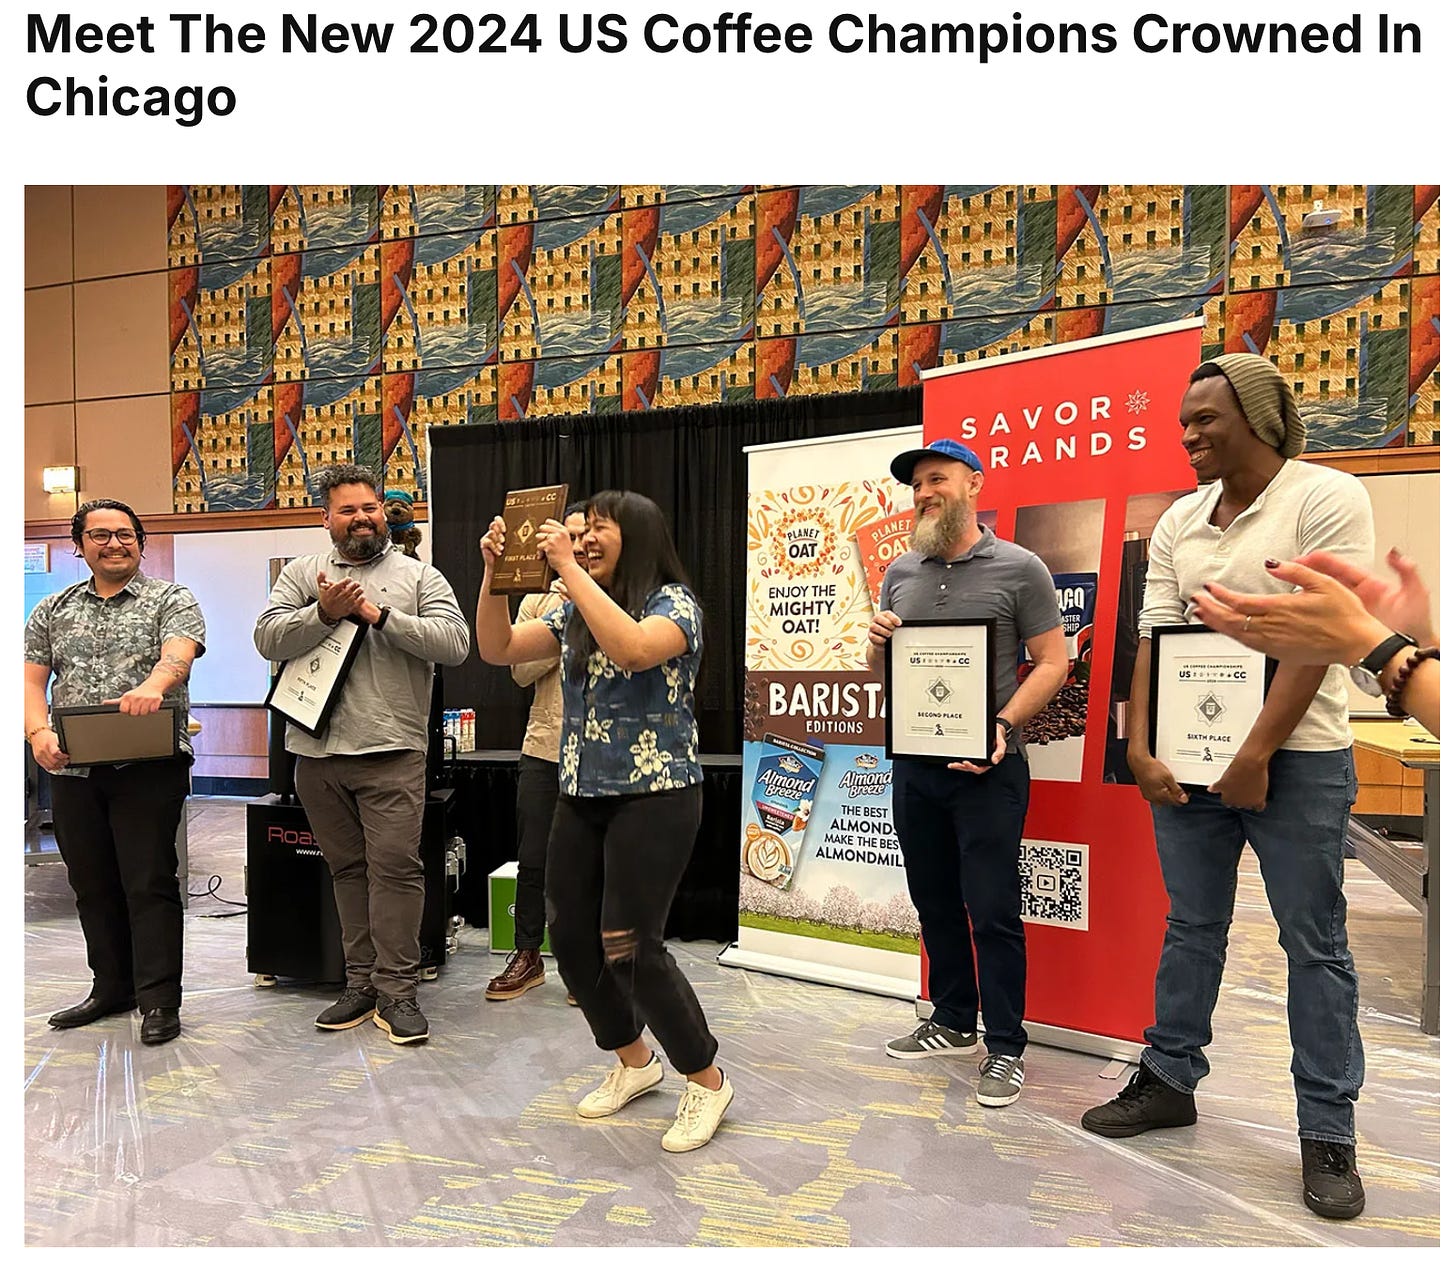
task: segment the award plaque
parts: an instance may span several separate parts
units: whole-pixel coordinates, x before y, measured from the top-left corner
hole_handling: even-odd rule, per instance
[[[330,630],[319,644],[283,664],[273,682],[265,701],[267,708],[281,715],[313,737],[321,737],[346,680],[348,672],[363,643],[369,626],[350,616]]]
[[[540,525],[548,519],[560,521],[567,502],[568,486],[563,484],[507,492],[501,513],[505,526],[504,552],[496,561],[489,591],[493,596],[545,592],[550,584],[550,567],[537,548],[536,535]]]
[[[995,619],[905,621],[892,633],[886,651],[886,755],[891,758],[916,758],[943,763],[966,761],[988,763],[995,749],[994,658]]]
[[[174,757],[179,753],[179,705],[168,702],[149,715],[122,714],[117,703],[99,705],[56,708],[52,715],[60,748],[69,756],[69,767],[119,764]]]
[[[1187,788],[1203,789],[1216,782],[1239,750],[1261,712],[1276,662],[1203,625],[1171,625],[1152,627],[1148,733],[1149,751]]]

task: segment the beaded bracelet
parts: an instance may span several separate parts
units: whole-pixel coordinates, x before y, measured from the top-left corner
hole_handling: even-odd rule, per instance
[[[1422,662],[1428,659],[1440,660],[1440,648],[1423,648],[1415,651],[1399,668],[1387,695],[1386,710],[1392,717],[1403,718],[1408,714],[1400,704],[1401,696],[1415,668]]]
[[[30,730],[25,735],[25,739],[28,743],[40,732],[50,730],[52,726],[48,723],[44,723],[36,726]]]

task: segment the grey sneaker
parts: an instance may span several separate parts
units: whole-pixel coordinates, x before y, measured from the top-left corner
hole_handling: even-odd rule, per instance
[[[392,1044],[401,1045],[422,1042],[428,1039],[429,1031],[428,1024],[415,998],[403,998],[381,1004],[373,1016],[374,1024],[386,1031]]]
[[[980,1079],[976,1094],[977,1102],[984,1106],[993,1107],[1007,1106],[1018,1100],[1024,1080],[1024,1064],[1022,1058],[1003,1054],[988,1056],[980,1065]]]
[[[907,1035],[886,1042],[885,1051],[889,1056],[899,1059],[915,1059],[939,1056],[965,1056],[974,1054],[980,1046],[975,1033],[962,1033],[927,1019]]]
[[[346,987],[339,998],[316,1017],[315,1027],[326,1030],[342,1030],[354,1027],[368,1020],[376,1013],[377,997],[375,991]]]

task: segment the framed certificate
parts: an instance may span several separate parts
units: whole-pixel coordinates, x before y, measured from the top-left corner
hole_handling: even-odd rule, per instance
[[[1276,661],[1202,625],[1171,625],[1152,628],[1149,706],[1149,750],[1185,787],[1203,789],[1216,782],[1248,735],[1263,706]]]
[[[68,755],[70,768],[171,758],[179,753],[179,706],[174,703],[165,704],[155,712],[140,716],[120,713],[118,704],[112,704],[55,708],[52,715],[60,748]]]
[[[505,524],[504,552],[496,561],[489,590],[493,596],[547,591],[550,581],[550,567],[536,545],[536,532],[548,517],[560,521],[567,502],[568,486],[563,484],[507,492],[501,515]]]
[[[327,725],[350,668],[362,645],[368,628],[363,622],[350,617],[340,622],[312,649],[284,663],[275,677],[265,701],[265,706],[283,716],[313,737],[320,737]]]
[[[942,763],[961,761],[987,763],[995,749],[994,661],[995,622],[994,618],[951,620],[906,620],[890,636],[886,653],[886,755],[891,758],[917,758]]]

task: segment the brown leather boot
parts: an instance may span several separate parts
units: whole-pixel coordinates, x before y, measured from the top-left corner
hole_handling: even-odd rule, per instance
[[[545,980],[545,970],[539,950],[531,949],[516,949],[508,958],[505,969],[487,984],[486,1000],[497,1001],[512,999],[522,995],[531,988],[542,984]]]

